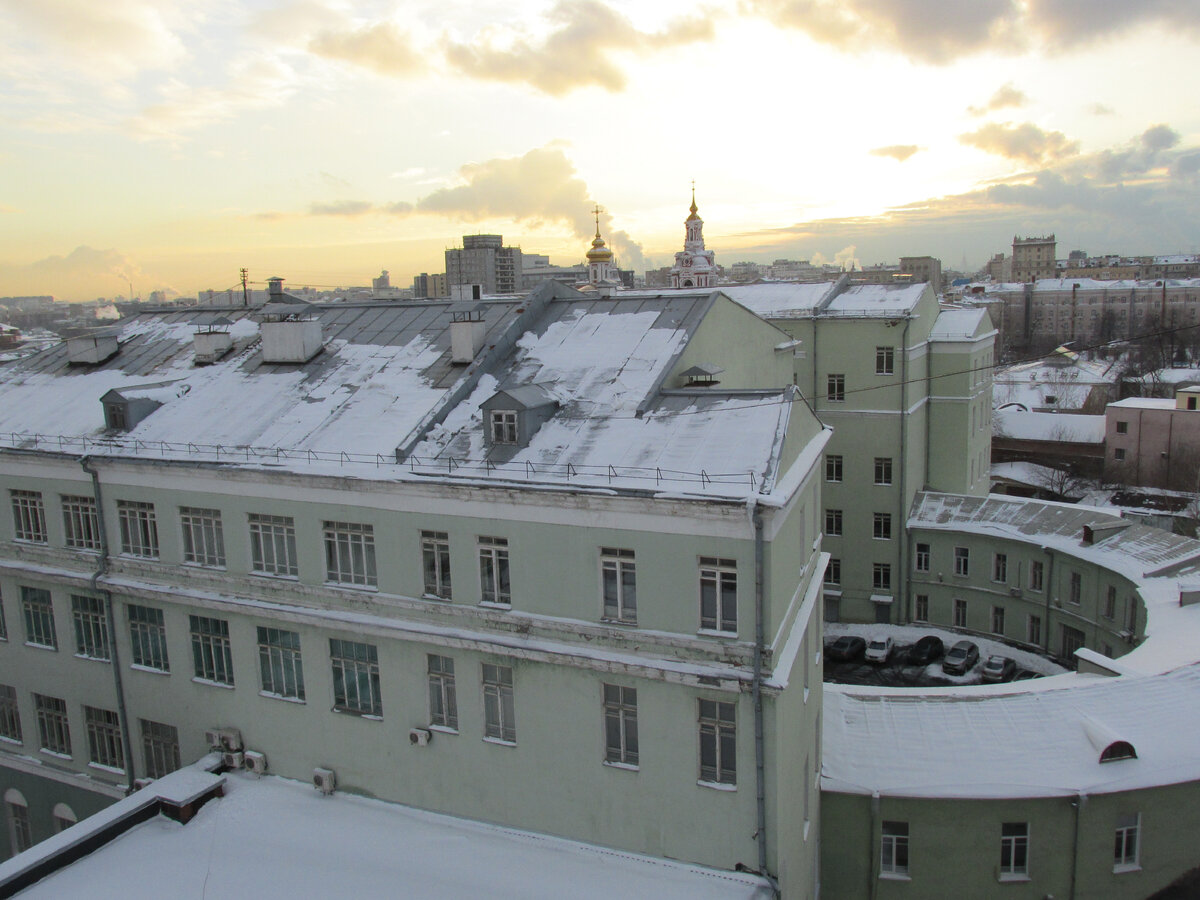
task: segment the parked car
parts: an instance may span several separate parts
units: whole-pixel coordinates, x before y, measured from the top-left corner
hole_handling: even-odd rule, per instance
[[[977,645],[972,642],[964,640],[956,643],[946,655],[942,663],[943,671],[949,674],[964,674],[977,664],[979,660],[979,651]]]
[[[866,643],[864,638],[852,635],[842,635],[828,649],[828,659],[838,661],[848,661],[856,659],[865,651]]]
[[[1011,658],[999,655],[993,655],[988,658],[983,668],[982,677],[985,682],[1000,682],[1012,680],[1016,669],[1015,661]]]
[[[865,653],[865,661],[873,663],[886,663],[893,649],[893,640],[890,636],[881,638],[873,638],[867,646]]]
[[[944,651],[943,641],[937,635],[928,635],[919,639],[908,651],[908,662],[912,665],[927,665],[941,658]]]

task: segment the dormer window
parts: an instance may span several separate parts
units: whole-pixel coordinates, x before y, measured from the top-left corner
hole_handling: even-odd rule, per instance
[[[516,444],[518,440],[517,415],[516,410],[492,410],[490,414],[491,430],[491,443],[496,444]]]
[[[718,376],[724,371],[722,367],[709,363],[699,363],[679,374],[684,379],[686,387],[711,387],[719,384]]]
[[[114,431],[124,431],[128,430],[125,412],[125,405],[122,403],[105,403],[104,407],[107,429]]]

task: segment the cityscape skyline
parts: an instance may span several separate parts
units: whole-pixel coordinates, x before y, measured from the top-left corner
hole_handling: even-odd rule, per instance
[[[868,264],[926,252],[953,266],[977,267],[1018,233],[1057,232],[1062,252],[1195,253],[1200,217],[1200,116],[1179,87],[1195,80],[1200,11],[1167,3],[1094,3],[1084,15],[1066,0],[979,3],[949,13],[930,0],[843,3],[749,0],[734,14],[675,1],[644,10],[626,2],[359,4],[353,9],[317,3],[175,3],[127,0],[97,8],[70,1],[36,5],[0,0],[7,91],[0,99],[5,184],[0,191],[0,294],[50,293],[67,300],[164,289],[185,295],[232,286],[242,265],[257,279],[278,274],[297,284],[359,284],[383,268],[403,287],[420,271],[440,271],[443,251],[468,233],[502,233],[508,242],[564,263],[578,262],[593,231],[592,203],[605,209],[600,226],[623,268],[667,265],[681,243],[692,178],[708,242],[721,264],[781,257]]]

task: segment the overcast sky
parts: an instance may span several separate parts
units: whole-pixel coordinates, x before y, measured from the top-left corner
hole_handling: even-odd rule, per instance
[[[278,273],[294,285],[364,284],[385,267],[402,287],[419,271],[443,271],[442,251],[467,233],[492,232],[561,264],[579,262],[592,234],[591,204],[604,208],[602,227],[622,266],[664,265],[681,246],[691,180],[718,263],[785,257],[874,263],[929,252],[950,267],[977,267],[1020,234],[1057,233],[1060,252],[1200,252],[1200,3],[1195,0],[733,0],[710,6],[667,0],[463,0],[296,0],[0,0],[0,295],[48,293],[70,300],[169,289],[185,294],[234,284],[243,265],[256,281]]]

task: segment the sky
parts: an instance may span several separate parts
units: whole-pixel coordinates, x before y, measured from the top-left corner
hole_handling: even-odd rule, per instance
[[[245,266],[255,283],[277,274],[294,286],[363,285],[385,268],[396,286],[408,286],[416,273],[444,271],[443,252],[469,233],[494,233],[559,265],[580,262],[594,232],[592,205],[600,204],[602,230],[622,267],[666,266],[681,247],[693,179],[707,242],[721,264],[782,258],[870,264],[930,253],[951,268],[975,269],[1019,235],[1057,234],[1059,253],[1200,253],[1200,0],[728,0],[722,3],[615,0],[293,0],[0,0],[0,295],[50,294],[68,300],[231,287]]]

